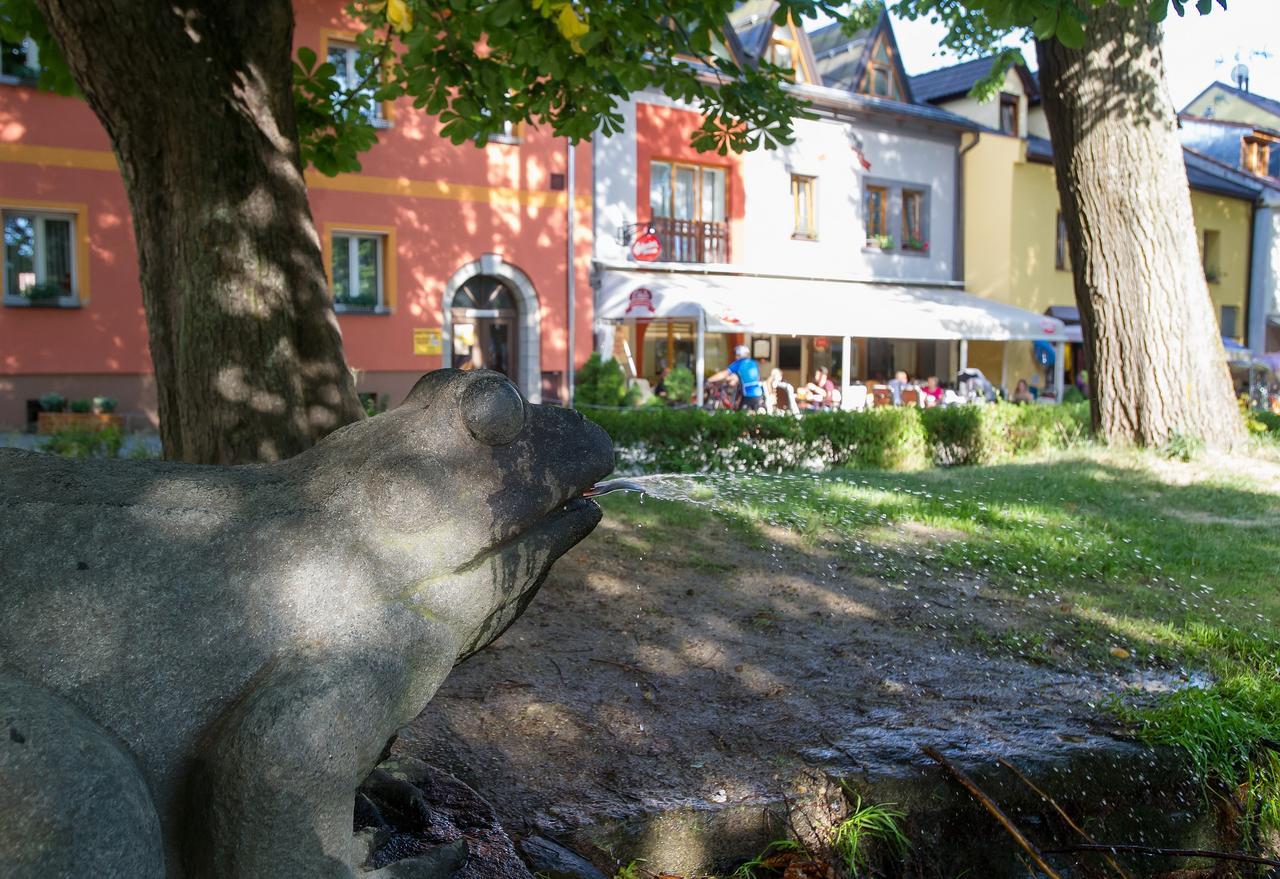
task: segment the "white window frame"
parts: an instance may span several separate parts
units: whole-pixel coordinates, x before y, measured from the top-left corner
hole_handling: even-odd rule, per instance
[[[344,52],[344,61],[339,78],[344,92],[350,91],[360,79],[357,65],[361,50],[358,45],[344,41],[330,41],[327,45],[325,61],[329,60],[328,55],[336,51]],[[373,100],[373,116],[369,121],[374,127],[383,128],[390,127],[390,121],[386,118],[382,101]]]
[[[366,239],[374,241],[376,245],[377,288],[374,306],[356,305],[337,301],[336,282],[331,277],[331,283],[334,308],[336,312],[362,313],[387,313],[386,299],[385,252],[388,236],[383,233],[355,230],[335,229],[330,232],[331,259],[336,259],[338,252],[338,238],[345,238],[347,242],[348,275],[349,283],[355,283],[359,275],[359,241]]]
[[[45,271],[46,263],[45,257],[46,235],[44,230],[46,221],[54,220],[68,223],[70,227],[69,238],[69,263],[71,278],[71,290],[68,295],[36,303],[17,292],[8,289],[8,277],[7,254],[0,253],[0,282],[3,286],[3,304],[7,306],[28,307],[46,307],[52,304],[63,307],[79,306],[78,246],[77,214],[56,211],[11,207],[5,207],[0,203],[0,231],[2,231],[4,220],[11,215],[19,215],[32,218],[36,223],[34,263],[36,270],[37,283],[42,283],[41,274]]]

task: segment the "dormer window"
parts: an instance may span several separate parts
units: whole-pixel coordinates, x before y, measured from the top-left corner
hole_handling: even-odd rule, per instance
[[[882,34],[876,41],[872,49],[862,81],[859,88],[860,93],[897,100],[902,100],[903,90],[898,79],[897,67],[886,36]]]
[[[788,78],[792,81],[799,80],[799,64],[800,52],[797,40],[775,35],[771,38],[768,53],[769,62],[790,71]]]
[[[1000,98],[1000,129],[1003,134],[1015,137],[1019,136],[1019,98],[1014,94],[1001,93]]]
[[[1241,168],[1249,173],[1261,176],[1267,176],[1270,162],[1271,139],[1255,135],[1244,137],[1242,141],[1242,149]]]

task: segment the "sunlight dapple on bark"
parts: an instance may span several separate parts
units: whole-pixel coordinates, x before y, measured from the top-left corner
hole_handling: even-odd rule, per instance
[[[1174,110],[1166,87],[1160,28],[1145,21],[1146,4],[1107,4],[1090,10],[1085,47],[1074,51],[1055,41],[1037,42],[1041,88],[1053,144],[1057,184],[1069,241],[1076,295],[1088,357],[1094,428],[1108,442],[1158,445],[1179,434],[1201,438],[1213,446],[1234,446],[1244,435],[1202,266]]]
[[[327,433],[362,416],[329,297],[320,243],[310,211],[299,158],[291,83],[292,7],[289,0],[196,0],[180,5],[119,0],[39,0],[40,8],[78,84],[109,135],[122,172],[132,212],[151,355],[156,375],[162,441],[166,457],[196,463],[231,463],[286,458],[307,448]]]

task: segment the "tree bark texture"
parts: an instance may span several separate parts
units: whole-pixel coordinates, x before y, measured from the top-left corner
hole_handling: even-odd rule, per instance
[[[334,429],[363,416],[352,377],[346,365],[300,164],[291,86],[293,14],[290,0],[190,0],[181,4],[138,0],[37,0],[83,94],[110,135],[132,209],[151,355],[156,373],[162,443],[166,457],[195,463],[238,463],[291,457]]]
[[[1093,428],[1108,442],[1160,445],[1176,435],[1196,437],[1217,448],[1239,443],[1244,434],[1202,265],[1174,109],[1166,85],[1160,27],[1146,22],[1146,3],[1108,3],[1089,11],[1085,47],[1072,51],[1056,41],[1037,42],[1041,88],[1053,146],[1058,191],[1069,242],[1076,294],[1090,369]]]

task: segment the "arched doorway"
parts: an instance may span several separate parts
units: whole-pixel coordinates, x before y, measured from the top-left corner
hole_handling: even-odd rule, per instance
[[[471,278],[458,288],[450,304],[452,329],[452,367],[464,369],[489,369],[498,371],[519,383],[518,360],[519,341],[518,324],[519,311],[514,294],[508,285],[496,277],[479,275]]]
[[[473,368],[478,365],[501,371],[509,376],[530,402],[541,403],[541,311],[534,285],[521,270],[495,254],[484,254],[480,258],[460,267],[446,283],[442,303],[442,332],[446,365]]]

